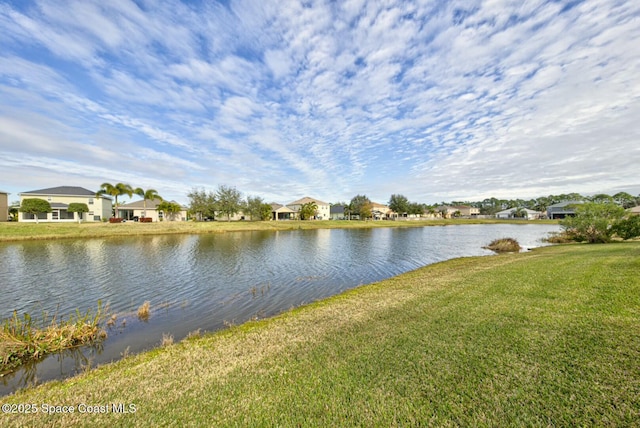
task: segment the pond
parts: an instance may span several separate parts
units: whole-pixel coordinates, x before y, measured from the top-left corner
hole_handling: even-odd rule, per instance
[[[92,366],[119,359],[125,354],[139,352],[159,345],[164,335],[171,335],[176,342],[195,331],[213,331],[255,318],[264,318],[297,306],[330,296],[356,286],[382,280],[433,263],[463,256],[492,255],[491,251],[481,249],[494,239],[508,237],[516,238],[525,249],[544,245],[541,239],[559,228],[555,225],[525,224],[496,224],[394,228],[240,232],[206,235],[167,235],[121,238],[0,243],[0,317],[7,318],[15,310],[39,316],[44,312],[65,316],[78,310],[96,309],[99,301],[109,305],[109,311],[117,316],[115,325],[107,329],[108,337],[99,348],[85,348],[51,356],[36,364],[27,366],[1,378],[0,394],[4,395],[32,382],[66,377]],[[137,308],[146,301],[150,301],[150,318],[145,322],[137,318]]]

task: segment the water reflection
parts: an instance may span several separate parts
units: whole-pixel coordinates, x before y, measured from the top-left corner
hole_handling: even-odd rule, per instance
[[[61,315],[94,308],[99,300],[108,305],[117,318],[102,349],[89,352],[92,364],[99,364],[120,358],[126,348],[134,353],[161,344],[163,334],[171,334],[177,342],[195,330],[212,331],[231,323],[238,324],[252,318],[269,316],[295,306],[329,296],[355,286],[380,280],[432,263],[456,257],[493,254],[481,247],[495,239],[509,236],[518,240],[524,248],[542,245],[540,239],[559,228],[554,225],[505,225],[471,225],[440,227],[371,229],[332,229],[266,232],[240,232],[204,235],[170,235],[101,239],[11,243],[0,244],[0,317],[7,318],[14,309],[38,315],[44,311]],[[32,379],[30,369],[40,381],[75,374],[83,363],[77,353],[68,364],[61,353],[59,365],[53,365],[50,358],[8,381],[4,379],[4,394]],[[152,302],[149,322],[140,322],[135,315],[138,308],[146,300]]]

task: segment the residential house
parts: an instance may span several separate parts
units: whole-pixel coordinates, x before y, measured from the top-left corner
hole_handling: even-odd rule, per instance
[[[392,217],[393,211],[386,205],[378,203],[372,202],[372,218],[375,220],[387,220]]]
[[[272,219],[276,221],[285,220],[291,220],[295,218],[296,212],[290,208],[281,204],[271,203],[272,211]]]
[[[314,219],[321,220],[328,220],[331,218],[330,209],[330,204],[313,198],[307,197],[288,203],[287,207],[294,211],[296,213],[296,217],[301,208],[304,204],[312,202],[317,205],[317,213]]]
[[[165,213],[158,210],[158,205],[163,201],[157,198],[153,200],[148,199],[135,201],[127,204],[120,205],[117,209],[118,213],[118,217],[128,220],[137,220],[142,217],[151,218],[153,222],[164,220],[169,221],[187,221],[187,207],[181,206],[181,211],[177,213]],[[176,203],[175,201],[171,201],[169,202]]]
[[[529,209],[525,208],[518,208],[515,207],[500,211],[495,214],[495,217],[499,219],[514,219],[518,218],[527,220],[538,219],[545,217],[544,213]],[[517,210],[521,211],[522,217],[516,217]]]
[[[38,214],[38,221],[60,222],[68,222],[77,221],[79,215],[81,220],[92,222],[110,218],[112,214],[112,200],[107,196],[96,196],[96,192],[81,187],[69,186],[61,186],[50,188],[42,189],[19,193],[20,201],[21,205],[24,199],[33,198],[47,200],[50,204],[52,209],[52,213],[42,213]],[[78,213],[68,212],[67,209],[70,203],[83,203],[88,206],[89,212],[84,214]],[[21,212],[18,217],[19,222],[36,222],[35,215]]]
[[[469,218],[478,216],[480,213],[480,209],[478,208],[465,205],[444,205],[436,207],[436,211],[440,212],[444,218],[461,217],[465,217]]]
[[[574,206],[578,204],[582,204],[582,201],[564,201],[559,203],[551,205],[547,208],[547,217],[550,219],[560,219],[564,218],[568,216],[575,216],[575,211]]]
[[[9,193],[2,191],[0,191],[0,222],[3,221],[8,221],[9,217],[9,208],[8,197]]]

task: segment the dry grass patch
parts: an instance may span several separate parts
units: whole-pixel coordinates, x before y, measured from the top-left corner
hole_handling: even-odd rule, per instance
[[[148,320],[150,316],[150,302],[146,301],[138,308],[137,313],[137,317],[142,321],[148,321]]]
[[[493,241],[487,246],[482,248],[485,248],[499,253],[506,252],[519,252],[522,248],[518,242],[518,241],[512,238],[501,238]]]

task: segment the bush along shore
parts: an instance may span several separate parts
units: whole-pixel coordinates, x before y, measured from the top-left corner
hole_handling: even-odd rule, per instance
[[[573,245],[538,248],[527,253],[507,253],[492,257],[470,257],[435,264],[377,283],[360,287],[268,319],[255,321],[132,356],[66,380],[47,383],[3,398],[2,426],[133,426],[137,425],[250,426],[635,426],[640,418],[640,268],[640,242],[625,242],[599,245]],[[26,414],[25,403],[37,410]]]
[[[44,313],[41,320],[37,320],[27,313],[20,315],[15,310],[13,316],[3,321],[0,330],[0,374],[13,370],[27,362],[40,359],[49,354],[84,345],[96,344],[106,338],[106,333],[100,324],[104,317],[104,309],[99,301],[98,308],[96,312],[89,310],[83,314],[78,310],[66,319],[60,319],[55,315],[49,319],[48,315]]]

